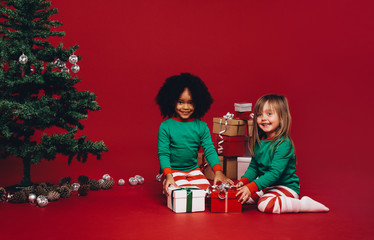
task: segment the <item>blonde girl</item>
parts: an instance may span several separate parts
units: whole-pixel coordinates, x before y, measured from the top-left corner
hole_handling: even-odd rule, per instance
[[[238,202],[244,203],[257,204],[259,211],[267,213],[313,212],[326,212],[330,210],[327,207],[320,203],[310,198],[305,196],[299,200],[299,179],[296,173],[296,157],[294,149],[294,145],[290,137],[290,133],[291,117],[287,99],[283,96],[273,94],[269,94],[261,97],[256,103],[254,109],[253,145],[249,147],[253,157],[249,167],[238,183],[239,190],[236,196],[240,196]]]

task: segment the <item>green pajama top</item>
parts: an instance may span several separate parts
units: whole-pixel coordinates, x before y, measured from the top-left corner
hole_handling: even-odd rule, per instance
[[[204,153],[209,164],[212,168],[216,165],[220,163],[219,159],[212,141],[210,133],[206,123],[198,119],[190,121],[184,122],[171,118],[169,118],[161,123],[158,134],[158,153],[161,169],[169,168],[177,170],[188,171],[198,168],[197,158],[199,149],[202,145]]]
[[[261,140],[260,145],[256,144],[254,151],[255,155],[252,159],[250,165],[243,176],[248,180],[250,185],[254,181],[259,191],[269,187],[280,185],[285,186],[293,190],[299,195],[299,179],[295,172],[296,172],[296,167],[295,163],[296,158],[293,147],[289,153],[289,150],[292,145],[291,141],[287,138],[283,138],[272,143],[272,140]],[[280,143],[281,139],[285,140]]]

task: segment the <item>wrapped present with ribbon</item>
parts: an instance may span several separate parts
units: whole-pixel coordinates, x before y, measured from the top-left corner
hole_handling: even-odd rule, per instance
[[[246,121],[238,119],[233,119],[234,115],[235,114],[229,113],[228,113],[221,118],[217,117],[213,119],[213,133],[226,136],[244,136],[245,134],[245,129]]]
[[[252,103],[234,103],[235,110],[235,114],[234,114],[236,119],[248,120],[252,117],[250,117],[250,113],[252,110]]]
[[[169,189],[168,195],[167,204],[170,209],[176,213],[181,213],[198,212],[205,211],[205,201],[206,191],[196,187],[188,187],[176,188],[172,185]]]
[[[219,185],[215,185],[211,187],[210,188],[211,208],[211,212],[220,213],[241,213],[242,211],[242,204],[238,202],[239,198],[235,196],[238,192],[237,188],[228,184],[223,184]]]

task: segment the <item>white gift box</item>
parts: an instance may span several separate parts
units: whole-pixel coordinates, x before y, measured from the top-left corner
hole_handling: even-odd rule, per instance
[[[245,172],[248,168],[250,164],[252,158],[250,157],[238,157],[237,160],[237,180],[241,180],[240,179],[244,174]]]
[[[190,187],[176,188],[172,186],[168,188],[169,196],[168,194],[167,204],[170,209],[176,213],[194,212],[198,212],[205,211],[205,201],[206,191],[196,187]]]
[[[252,111],[252,103],[234,103],[235,111],[238,112],[248,112]]]

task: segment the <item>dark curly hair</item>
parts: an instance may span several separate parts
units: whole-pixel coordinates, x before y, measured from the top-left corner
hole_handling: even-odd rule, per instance
[[[206,114],[210,108],[211,104],[213,103],[213,99],[210,94],[206,85],[200,78],[189,73],[182,73],[179,75],[172,76],[167,78],[163,85],[160,89],[156,97],[156,103],[160,106],[161,116],[164,118],[173,116],[175,112],[175,105],[185,88],[189,89],[191,93],[194,105],[194,112],[191,117],[198,119],[202,118]]]

